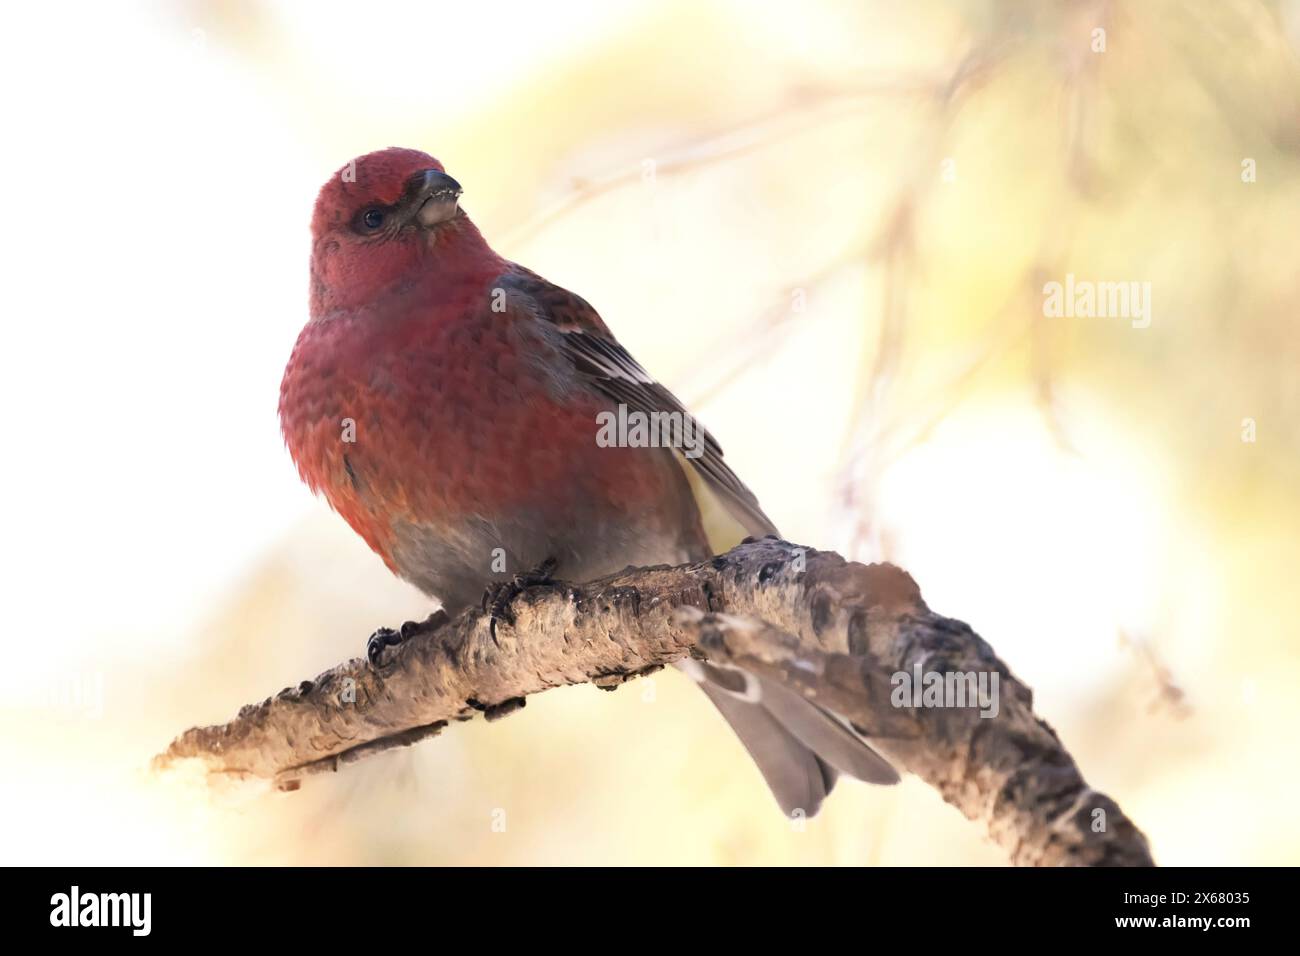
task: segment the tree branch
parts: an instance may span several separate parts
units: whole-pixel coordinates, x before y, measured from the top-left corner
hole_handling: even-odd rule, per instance
[[[255,705],[246,706],[226,725],[189,729],[154,760],[159,769],[193,757],[214,774],[271,778],[280,789],[296,789],[304,777],[436,734],[449,723],[483,713],[490,721],[522,707],[526,696],[557,686],[586,682],[609,688],[689,655],[732,664],[776,679],[852,721],[893,764],[924,779],[971,819],[982,822],[1019,865],[1152,865],[1145,838],[1110,798],[1090,789],[1052,729],[1032,713],[1032,694],[966,624],[931,613],[910,576],[894,566],[850,564],[839,557],[770,538],[746,543],[703,564],[634,569],[580,587],[558,582],[529,588],[512,601],[515,623],[492,626],[489,614],[469,610],[452,621],[439,612],[374,665],[356,658]],[[985,701],[935,707],[936,700],[898,699],[903,676],[948,675],[950,699],[955,675],[980,675],[995,692],[996,715]]]

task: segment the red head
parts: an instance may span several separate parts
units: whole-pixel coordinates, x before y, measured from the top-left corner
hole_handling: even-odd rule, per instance
[[[402,148],[389,148],[354,159],[332,176],[319,191],[312,220],[313,247],[311,264],[313,316],[373,302],[388,288],[424,277],[436,282],[440,274],[447,282],[463,275],[468,267],[489,264],[497,259],[459,206],[460,185],[444,171],[442,164],[424,152]]]

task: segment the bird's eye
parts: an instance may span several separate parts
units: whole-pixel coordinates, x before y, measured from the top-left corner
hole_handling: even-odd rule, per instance
[[[378,208],[372,208],[365,211],[362,217],[362,221],[366,228],[371,230],[375,230],[381,227],[385,220],[385,214],[383,210]]]

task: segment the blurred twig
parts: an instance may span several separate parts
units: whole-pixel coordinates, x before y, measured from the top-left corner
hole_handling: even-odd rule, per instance
[[[860,254],[855,250],[850,250],[828,262],[799,282],[788,287],[782,301],[765,312],[744,335],[737,336],[733,330],[729,330],[699,352],[704,355],[717,356],[714,361],[696,364],[694,377],[687,377],[682,387],[693,408],[705,405],[735,381],[748,367],[775,352],[792,325],[804,313],[793,307],[794,292],[799,291],[805,296],[847,268],[860,262]]]
[[[1090,789],[1054,732],[1032,712],[1032,695],[967,625],[930,612],[911,577],[894,566],[850,564],[838,556],[768,539],[751,541],[703,564],[631,570],[580,587],[557,583],[530,587],[511,602],[516,623],[494,627],[489,614],[471,609],[452,621],[438,614],[373,665],[355,659],[242,711],[228,724],[188,730],[154,761],[159,770],[195,758],[212,774],[271,778],[282,789],[296,789],[305,776],[332,771],[367,754],[431,737],[453,721],[512,714],[533,692],[586,681],[608,688],[690,655],[741,667],[781,683],[850,720],[890,762],[926,781],[1007,849],[1013,863],[1024,865],[1151,865],[1147,841],[1111,799]],[[977,706],[897,706],[893,698],[897,674],[983,674],[997,677],[994,715],[982,716]]]
[[[755,117],[664,149],[656,162],[656,174],[674,174],[700,168],[750,153],[769,145],[857,114],[865,103],[890,95],[915,95],[933,97],[941,94],[950,80],[923,76],[892,75],[848,88],[805,87],[794,92],[787,101]],[[592,177],[573,180],[569,191],[541,213],[525,221],[504,237],[505,248],[526,241],[555,222],[602,195],[638,181],[644,173],[638,164],[630,163],[625,167]]]
[[[1155,694],[1148,708],[1148,712],[1166,709],[1176,719],[1185,719],[1193,712],[1185,692],[1177,683],[1172,670],[1162,662],[1149,640],[1133,636],[1121,629],[1118,634],[1121,645],[1131,649],[1144,667],[1155,688]]]

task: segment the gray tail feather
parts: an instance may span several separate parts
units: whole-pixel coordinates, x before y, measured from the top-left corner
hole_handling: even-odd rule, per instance
[[[864,782],[882,785],[892,785],[900,782],[898,772],[860,736],[836,716],[788,688],[769,680],[748,675],[759,683],[762,704],[778,721],[807,747],[838,770]]]
[[[699,685],[733,729],[757,766],[785,815],[794,816],[801,811],[806,818],[815,815],[834,785],[837,772],[820,760],[777,721],[775,717],[761,706],[733,697],[727,692],[705,682]]]
[[[817,812],[841,772],[867,782],[887,785],[899,782],[898,773],[858,735],[834,715],[783,686],[743,671],[687,660],[681,666],[698,684],[726,719],[751,756],[787,817],[800,810],[809,818]]]

